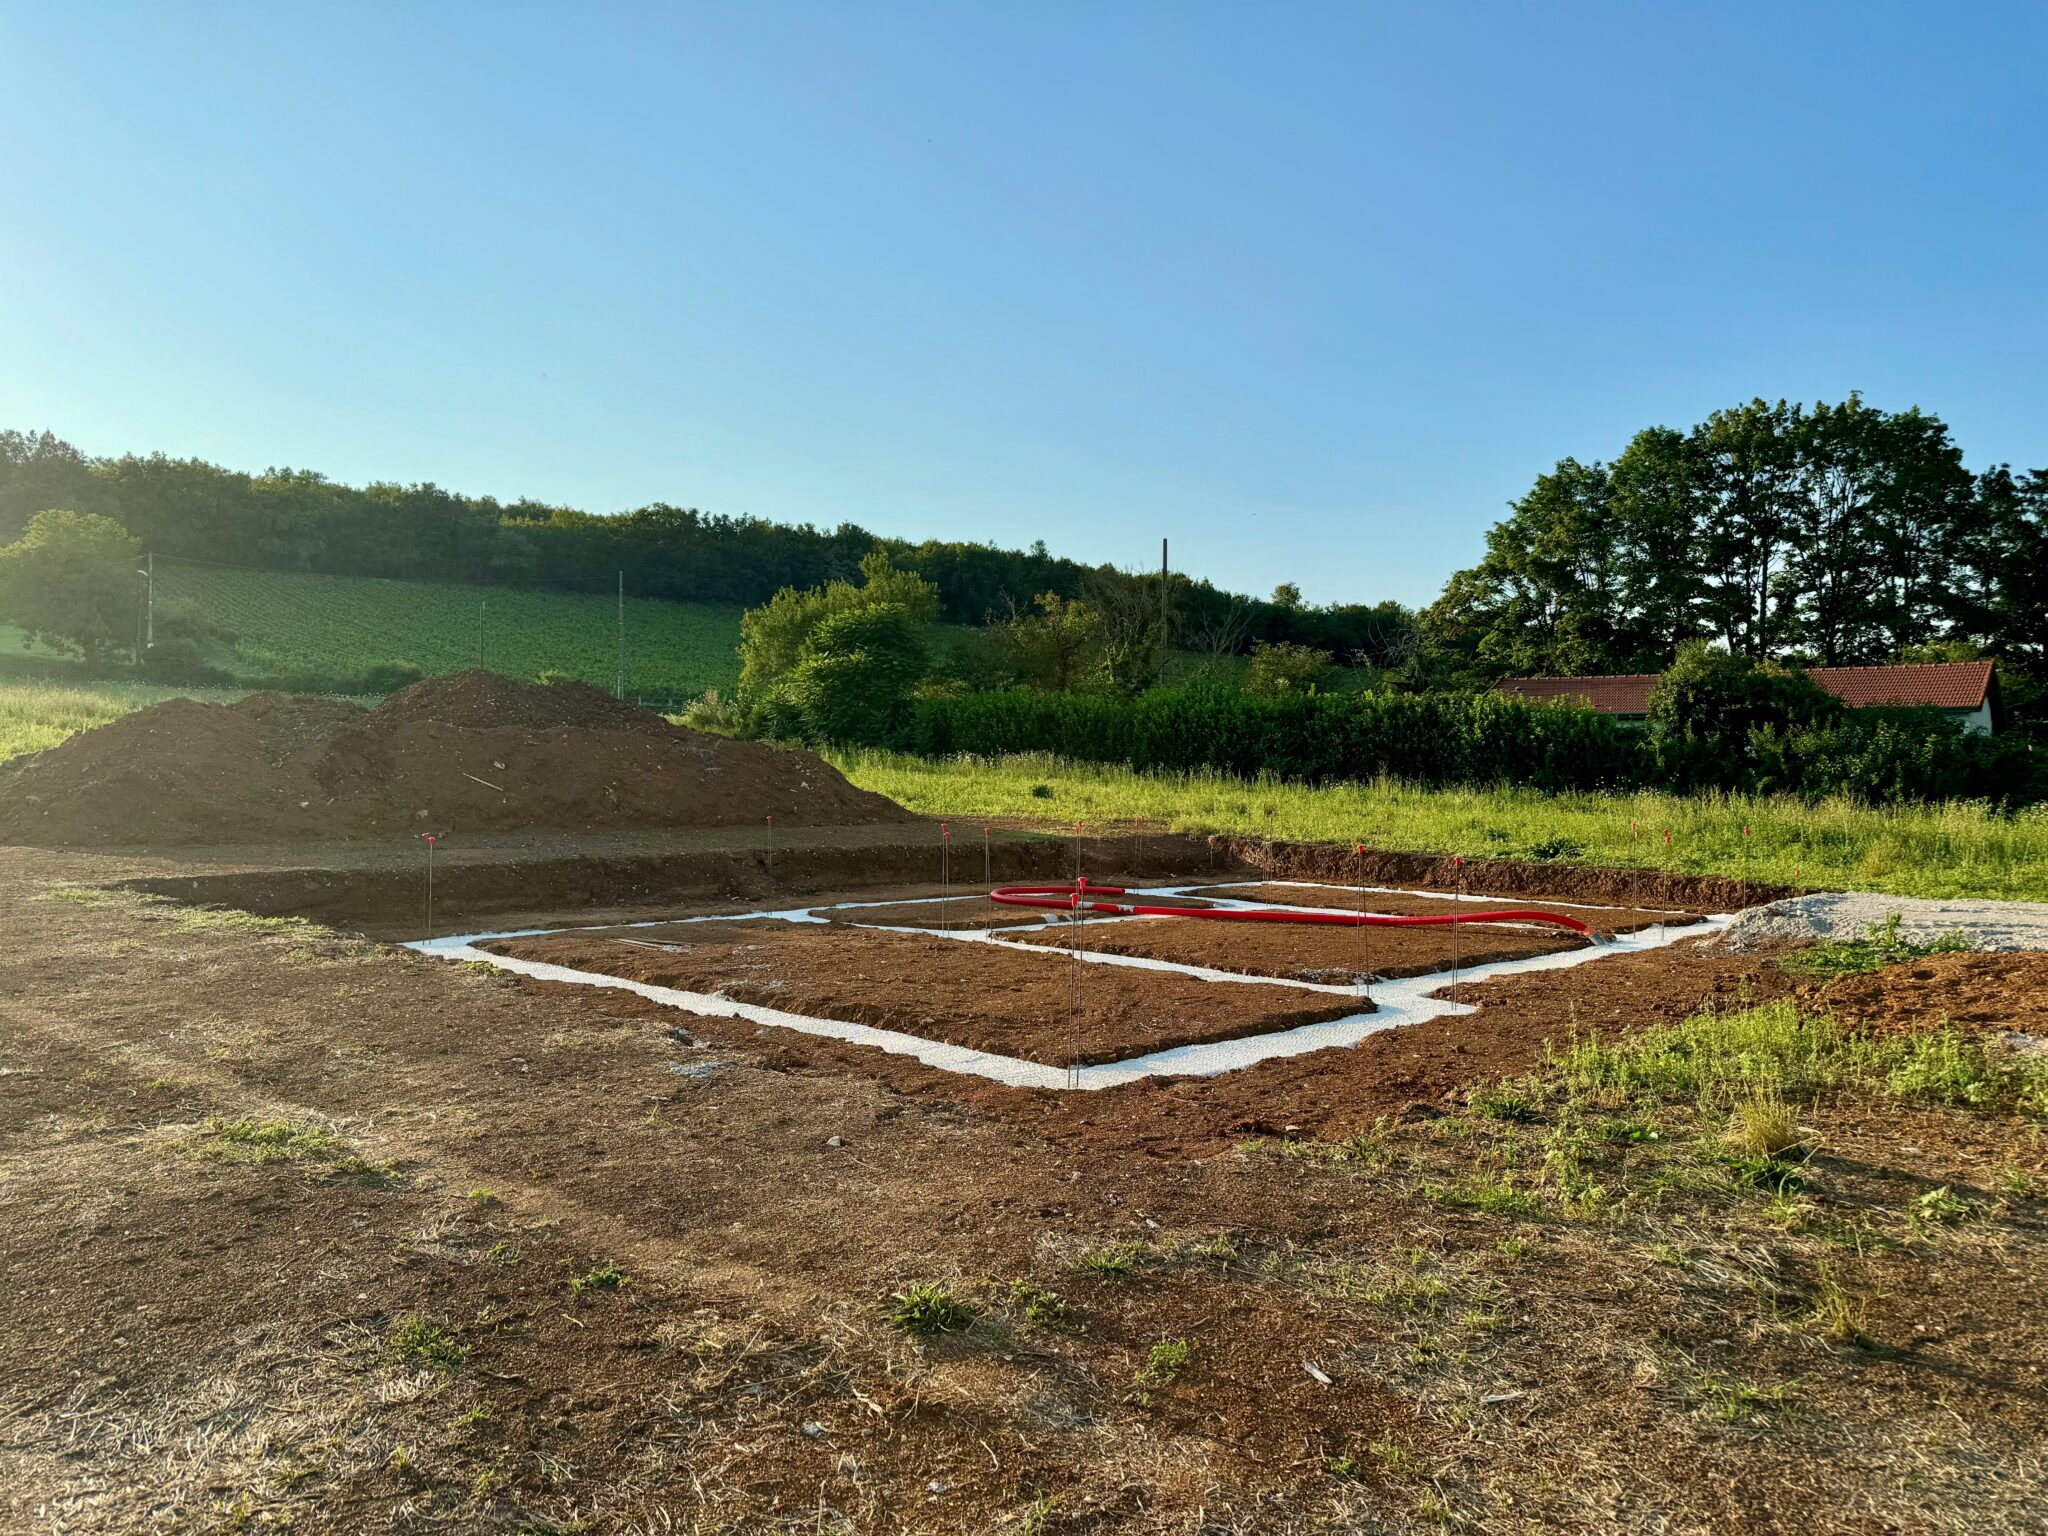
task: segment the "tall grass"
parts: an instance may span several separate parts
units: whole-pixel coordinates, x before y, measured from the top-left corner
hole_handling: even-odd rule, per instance
[[[97,682],[74,685],[0,678],[0,761],[55,745],[76,732],[103,725],[125,714],[172,697],[188,697],[224,704],[244,696],[248,690],[196,688],[139,683]]]
[[[1875,808],[1842,799],[1810,804],[1789,798],[1652,792],[1548,795],[1521,789],[1422,789],[1394,781],[1310,787],[1264,779],[1246,781],[1211,771],[1148,773],[1034,756],[932,760],[871,751],[839,754],[834,760],[856,783],[928,814],[1039,819],[1049,824],[1146,820],[1195,834],[1215,832],[1477,857],[1529,857],[1747,878],[1760,882],[1873,890],[1897,895],[2048,900],[2048,807],[2006,817],[1971,801]]]

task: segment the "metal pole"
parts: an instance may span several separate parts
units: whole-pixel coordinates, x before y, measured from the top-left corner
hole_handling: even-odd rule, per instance
[[[153,648],[154,641],[153,636],[153,550],[146,557],[146,624],[145,649]]]
[[[1169,587],[1168,540],[1162,536],[1161,579],[1161,626],[1159,648],[1159,681],[1162,687],[1166,684],[1169,653]]]

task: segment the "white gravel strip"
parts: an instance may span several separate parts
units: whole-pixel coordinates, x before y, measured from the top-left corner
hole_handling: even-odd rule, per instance
[[[576,931],[564,929],[454,935],[404,946],[430,956],[484,964],[545,980],[625,991],[692,1014],[733,1018],[874,1047],[940,1068],[1018,1087],[1093,1091],[1156,1076],[1217,1075],[1265,1060],[1336,1047],[1354,1046],[1371,1034],[1437,1017],[1475,1012],[1471,1005],[1428,995],[1457,981],[1478,982],[1501,976],[1571,968],[1621,954],[1656,949],[1724,926],[1731,919],[1719,914],[1685,926],[1655,926],[1605,943],[1448,972],[1375,982],[1369,991],[1376,1010],[1253,1037],[1166,1048],[1149,1054],[1073,1069],[952,1045],[897,1031],[801,1015],[706,994],[483,951],[473,946],[488,939]],[[1163,961],[1095,954],[1085,958],[1233,983],[1270,980]],[[1067,950],[1013,944],[972,931],[924,930],[936,937],[1021,948],[1052,958],[1066,958]],[[815,922],[803,914],[817,909],[782,909],[708,921],[772,918]],[[1350,992],[1350,988],[1326,986],[1307,990]],[[649,927],[652,922],[612,926]]]
[[[2048,950],[2048,904],[1981,900],[1912,898],[1849,891],[1796,897],[1743,911],[1718,941],[1735,950],[1747,950],[1766,943],[1861,939],[1897,914],[1901,938],[1924,945],[1960,930],[1977,950],[2006,952]]]

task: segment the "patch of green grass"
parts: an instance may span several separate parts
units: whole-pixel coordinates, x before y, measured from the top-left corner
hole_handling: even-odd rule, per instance
[[[1911,1205],[1912,1218],[1918,1223],[1927,1226],[1945,1226],[1960,1223],[1972,1215],[1977,1208],[1974,1203],[1952,1193],[1946,1184],[1918,1196]]]
[[[1867,1302],[1849,1292],[1823,1260],[1816,1266],[1816,1283],[1810,1306],[1810,1321],[1824,1334],[1835,1341],[1860,1346],[1871,1343],[1863,1325],[1867,1314]]]
[[[1698,1384],[1699,1391],[1715,1418],[1730,1424],[1749,1424],[1759,1417],[1787,1407],[1797,1398],[1796,1388],[1789,1384],[1766,1387],[1727,1378],[1707,1377]]]
[[[1530,1124],[1538,1122],[1542,1117],[1540,1109],[1533,1099],[1503,1082],[1484,1086],[1473,1091],[1468,1099],[1468,1108],[1482,1117],[1511,1123]]]
[[[104,904],[113,899],[111,893],[94,887],[71,886],[59,886],[38,894],[37,900],[80,906],[92,906]]]
[[[119,682],[82,682],[70,685],[0,676],[0,761],[55,746],[77,732],[101,726],[128,713],[176,697],[188,697],[226,704],[244,696],[247,690],[190,688]]]
[[[1873,807],[1838,798],[1812,805],[1792,797],[1641,794],[1546,794],[1518,788],[1427,789],[1389,780],[1307,787],[1267,778],[1249,781],[1214,772],[1154,773],[1033,756],[933,761],[870,750],[838,753],[832,760],[857,783],[928,815],[1046,817],[1050,810],[1033,786],[1055,789],[1063,822],[1156,822],[1190,834],[1222,833],[1443,854],[1577,844],[1588,862],[1796,885],[1882,891],[1907,896],[1971,896],[2048,901],[2048,816],[2035,811],[2006,816],[1974,801]]]
[[[1157,1341],[1148,1350],[1145,1363],[1133,1380],[1141,1401],[1149,1401],[1151,1394],[1170,1386],[1191,1359],[1191,1347],[1185,1338]]]
[[[325,1161],[346,1155],[348,1148],[331,1129],[314,1124],[298,1124],[282,1119],[263,1121],[247,1119],[231,1120],[211,1116],[203,1123],[202,1134],[207,1139],[206,1154],[223,1161],[249,1163]]]
[[[1077,1269],[1105,1282],[1120,1283],[1130,1278],[1147,1252],[1145,1245],[1135,1240],[1116,1240],[1098,1246],[1083,1254],[1077,1263]]]
[[[1070,1319],[1070,1306],[1059,1294],[1025,1279],[1018,1279],[1010,1287],[1009,1300],[1010,1307],[1033,1325],[1046,1328],[1066,1327]]]
[[[1914,1035],[1870,1036],[1848,1031],[1831,1013],[1806,1011],[1789,998],[1729,1013],[1705,1013],[1620,1040],[1579,1039],[1551,1057],[1551,1069],[1568,1089],[1726,1108],[1766,1092],[1788,1101],[1807,1101],[1824,1091],[1857,1090],[1908,1101],[1976,1107],[2030,1109],[2048,1084],[2048,1069],[2039,1062],[2005,1057],[1947,1028]]]
[[[1777,1158],[1801,1144],[1802,1138],[1795,1112],[1772,1084],[1757,1083],[1738,1097],[1732,1107],[1727,1139],[1736,1150],[1766,1158]]]
[[[414,1315],[400,1321],[394,1328],[388,1342],[388,1355],[396,1363],[448,1372],[457,1370],[466,1357],[467,1351],[446,1327],[426,1316]]]
[[[1872,925],[1863,939],[1826,941],[1781,957],[1780,968],[1816,979],[1873,972],[1882,967],[1940,953],[1966,952],[1972,947],[1967,936],[1959,931],[1947,934],[1929,944],[1920,944],[1900,936],[1900,914],[1893,913],[1880,925]]]
[[[404,1182],[400,1172],[392,1165],[373,1162],[353,1152],[330,1128],[315,1124],[301,1124],[285,1120],[227,1119],[215,1116],[204,1121],[200,1134],[200,1152],[214,1160],[242,1164],[305,1163],[321,1177],[354,1179],[374,1187],[387,1188]]]
[[[1424,1184],[1424,1193],[1430,1198],[1457,1208],[1475,1210],[1497,1215],[1523,1216],[1533,1213],[1539,1206],[1535,1194],[1514,1185],[1512,1173],[1503,1170],[1492,1174],[1475,1174],[1450,1185]]]
[[[916,1335],[925,1336],[962,1332],[974,1324],[977,1314],[970,1305],[954,1296],[941,1285],[930,1282],[919,1282],[891,1295],[888,1320],[893,1326]]]
[[[624,1269],[615,1263],[608,1263],[571,1279],[569,1286],[572,1293],[578,1295],[594,1292],[623,1290],[631,1281]]]
[[[302,918],[293,916],[265,916],[236,909],[186,908],[177,915],[174,925],[175,932],[287,932],[307,935],[315,930],[315,925]]]

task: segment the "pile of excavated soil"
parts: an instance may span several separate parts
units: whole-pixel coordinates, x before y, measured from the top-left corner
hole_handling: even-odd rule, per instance
[[[889,799],[857,789],[815,754],[723,738],[678,727],[580,683],[536,685],[475,671],[423,682],[369,709],[330,699],[263,693],[226,706],[174,698],[0,768],[0,844],[140,846],[362,839],[409,835],[736,825],[843,825],[916,819]]]

